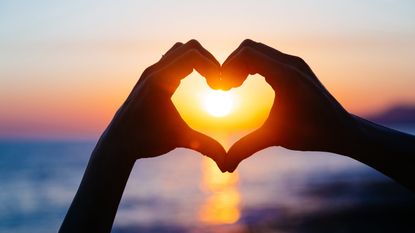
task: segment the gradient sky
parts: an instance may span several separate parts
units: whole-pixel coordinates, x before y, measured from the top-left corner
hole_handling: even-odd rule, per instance
[[[185,42],[192,38],[197,39],[221,61],[246,37],[260,41],[285,52],[303,57],[310,65],[326,87],[351,112],[363,115],[378,111],[397,103],[415,103],[415,1],[371,1],[210,1],[4,1],[0,2],[0,137],[73,138],[96,138],[104,129],[145,68],[158,60],[163,53],[177,41]]]

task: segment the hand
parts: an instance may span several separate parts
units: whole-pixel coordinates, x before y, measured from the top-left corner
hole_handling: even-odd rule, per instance
[[[58,232],[110,232],[117,209],[125,186],[136,159],[157,156],[168,152],[178,147],[183,147],[193,149],[214,159],[218,165],[222,166],[226,151],[217,141],[191,129],[182,119],[171,101],[171,97],[182,79],[191,73],[195,69],[203,76],[207,78],[208,83],[212,86],[220,76],[220,65],[209,52],[204,49],[197,41],[192,40],[185,44],[177,43],[164,55],[160,61],[145,70],[138,82],[125,102],[118,111],[110,124],[100,139],[92,154],[77,193]]]
[[[177,43],[162,57],[160,61],[146,69],[124,104],[122,105],[101,139],[117,148],[117,151],[121,151],[133,160],[146,157],[152,157],[164,154],[178,147],[190,148],[210,157],[220,166],[223,162],[226,152],[222,146],[215,140],[190,128],[181,117],[172,102],[171,97],[179,85],[181,80],[191,73],[195,69],[211,83],[215,83],[215,79],[219,79],[220,71],[220,65],[216,59],[195,40],[191,40],[185,44]]]
[[[357,124],[355,118],[345,110],[323,86],[307,64],[300,58],[286,54],[262,44],[249,40],[245,40],[227,59],[222,66],[222,88],[227,89],[240,86],[249,74],[261,74],[276,92],[274,103],[268,118],[261,128],[242,138],[229,149],[225,164],[228,171],[233,172],[241,161],[258,151],[271,146],[281,146],[288,149],[306,151],[328,151],[342,154],[351,146],[355,146],[353,141],[357,128]]]

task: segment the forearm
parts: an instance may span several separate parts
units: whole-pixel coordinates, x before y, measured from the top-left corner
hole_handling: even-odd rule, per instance
[[[92,154],[79,188],[61,227],[59,232],[110,232],[120,200],[129,176],[134,164],[134,160],[128,160],[126,156],[117,148],[113,147],[113,143],[108,142],[106,139],[101,139],[98,143]]]
[[[415,136],[384,127],[358,117],[355,117],[359,126],[359,136],[356,136],[358,142],[353,144],[352,149],[348,155],[353,158],[374,168],[395,180],[410,189],[415,191]]]

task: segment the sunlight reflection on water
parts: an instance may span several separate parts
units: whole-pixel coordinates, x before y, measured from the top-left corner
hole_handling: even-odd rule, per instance
[[[241,200],[239,191],[237,187],[238,179],[238,175],[236,172],[231,174],[227,173],[224,174],[220,172],[216,164],[211,160],[206,158],[202,160],[202,190],[209,195],[206,200],[202,205],[199,212],[199,217],[202,222],[210,224],[227,224],[234,223],[239,220],[240,214],[240,202]]]

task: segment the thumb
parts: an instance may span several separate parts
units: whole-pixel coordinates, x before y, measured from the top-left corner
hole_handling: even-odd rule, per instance
[[[197,151],[206,156],[207,156],[215,161],[221,171],[224,172],[226,171],[225,165],[225,161],[226,151],[221,144],[212,138],[208,136],[189,128],[186,135],[186,139],[183,147]]]
[[[255,153],[270,146],[274,146],[276,143],[273,142],[271,133],[268,132],[262,128],[261,128],[245,136],[238,141],[230,148],[226,157],[225,165],[228,172],[233,172],[237,167],[241,161],[249,157]]]

